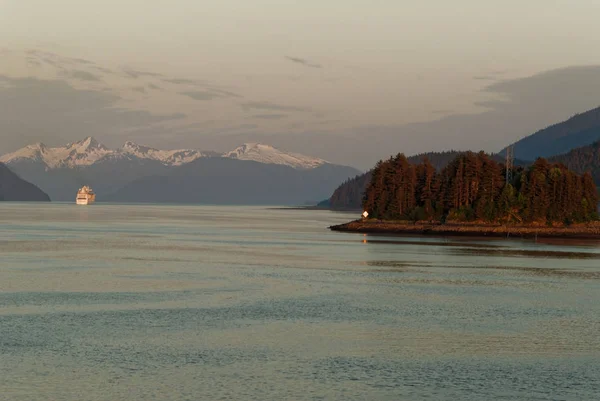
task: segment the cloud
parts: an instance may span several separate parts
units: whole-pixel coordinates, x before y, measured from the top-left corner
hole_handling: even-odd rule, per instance
[[[253,118],[268,120],[277,120],[282,119],[287,117],[287,115],[285,114],[257,114],[259,115],[254,115]]]
[[[222,98],[237,98],[242,97],[235,93],[228,91],[219,89],[211,88],[208,89],[199,91],[190,91],[180,92],[180,94],[187,96],[193,99],[203,101],[207,101]]]
[[[59,69],[65,69],[65,68],[60,62],[48,57],[42,57],[38,59],[50,65]]]
[[[307,112],[311,111],[310,109],[292,106],[282,105],[269,102],[253,101],[251,102],[242,103],[241,106],[246,110],[260,110],[283,111],[290,111]]]
[[[32,57],[27,57],[26,59],[28,64],[31,65],[39,67],[43,66],[42,65],[42,63],[36,59]]]
[[[230,91],[214,88],[210,88],[211,91],[222,95],[226,97],[231,97],[240,98],[244,96],[242,96],[236,93]]]
[[[81,64],[85,64],[89,65],[90,64],[95,64],[92,61],[80,58],[70,58],[69,60],[73,61],[73,62]]]
[[[489,75],[482,75],[478,76],[474,76],[473,79],[476,80],[494,81],[495,81],[499,78]]]
[[[70,65],[72,66],[77,65],[94,65],[94,62],[86,59],[81,58],[77,58],[65,57],[52,52],[30,49],[25,52],[30,58],[34,57],[38,59],[38,61],[43,61],[49,64],[57,67],[61,66]]]
[[[122,69],[122,70],[127,76],[131,78],[136,79],[140,77],[161,77],[165,76],[163,74],[145,71],[135,70],[127,67]]]
[[[98,66],[93,66],[93,68],[97,70],[106,74],[114,74],[114,72],[110,69],[104,67]]]
[[[438,151],[454,149],[497,152],[506,146],[545,127],[565,120],[578,113],[600,106],[600,66],[583,67],[572,67],[540,73],[529,77],[499,81],[489,85],[481,91],[479,104],[487,108],[477,113],[461,114],[440,115],[432,121],[400,125],[378,125],[350,127],[341,132],[321,130],[312,126],[295,126],[299,131],[281,135],[260,132],[229,135],[227,141],[241,143],[251,141],[268,143],[275,146],[323,158],[335,163],[346,164],[368,170],[379,160],[401,152],[410,155],[430,151]],[[202,139],[207,143],[226,139],[215,137]]]
[[[150,84],[152,83],[148,84],[148,88],[156,90],[162,90],[162,88],[154,84]]]
[[[88,90],[76,89],[65,80],[43,80],[32,78],[13,78],[0,75],[0,131],[2,138],[0,145],[0,153],[4,153],[37,141],[59,144],[71,142],[85,136],[105,136],[109,133],[117,137],[123,133],[135,129],[151,129],[155,124],[177,121],[187,117],[182,113],[164,114],[155,114],[141,110],[127,109],[119,107],[120,97],[113,93],[97,90]],[[117,144],[123,139],[119,138]]]
[[[132,90],[136,92],[142,93],[146,93],[146,88],[142,86],[140,87],[132,87]]]
[[[198,81],[190,79],[178,78],[165,78],[161,80],[167,83],[178,84],[197,85],[202,84]]]
[[[302,65],[306,67],[313,68],[322,68],[322,65],[315,63],[309,61],[303,58],[287,56],[285,56],[285,59],[294,63]]]
[[[215,99],[216,99],[224,97],[220,94],[212,92],[206,91],[190,91],[188,92],[181,92],[180,94],[187,96],[195,100],[206,101],[214,100]]]
[[[79,70],[72,70],[68,71],[62,71],[61,75],[67,77],[79,80],[91,82],[102,82],[101,78],[87,71]]]

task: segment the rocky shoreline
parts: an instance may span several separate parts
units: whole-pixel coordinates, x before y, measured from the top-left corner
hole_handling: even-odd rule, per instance
[[[600,239],[600,222],[595,222],[583,224],[575,224],[567,226],[527,225],[513,225],[449,222],[442,224],[438,222],[425,222],[389,221],[371,219],[367,220],[358,220],[343,224],[329,227],[332,231],[371,234],[404,234],[450,236],[500,237],[533,238],[557,238]]]

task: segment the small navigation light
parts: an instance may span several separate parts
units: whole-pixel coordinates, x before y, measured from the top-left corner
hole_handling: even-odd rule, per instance
[[[362,218],[367,218],[369,215],[370,214],[366,211],[364,211],[362,215],[364,217]]]

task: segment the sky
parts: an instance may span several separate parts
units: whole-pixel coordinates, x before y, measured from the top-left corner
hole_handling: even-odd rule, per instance
[[[507,144],[572,115],[600,105],[600,54],[597,50],[600,43],[600,0],[485,0],[302,0],[230,0],[208,1],[186,0],[0,0],[0,154],[37,142],[58,145],[92,135],[112,148],[129,140],[150,146],[224,151],[246,142],[262,142],[364,169],[392,153],[414,154],[431,150],[464,149],[498,151]]]

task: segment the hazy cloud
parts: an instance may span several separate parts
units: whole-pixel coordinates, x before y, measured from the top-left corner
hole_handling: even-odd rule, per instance
[[[342,132],[323,132],[306,127],[306,131],[285,135],[259,133],[228,135],[227,143],[238,142],[259,141],[283,148],[323,158],[332,162],[351,165],[367,170],[379,160],[401,152],[410,155],[428,151],[438,151],[451,149],[498,152],[507,145],[550,125],[563,121],[576,114],[600,106],[600,66],[568,68],[550,71],[523,78],[500,81],[487,86],[480,94],[492,99],[479,101],[478,105],[485,106],[487,110],[479,113],[447,115],[433,121],[401,125],[376,125],[350,128]],[[206,140],[206,144],[225,139],[216,137]],[[303,125],[297,125],[293,128],[301,129]]]
[[[62,71],[61,75],[67,77],[79,80],[85,81],[96,82],[100,82],[101,78],[87,71],[79,70],[72,70],[68,71]]]
[[[101,91],[75,89],[65,81],[57,80],[42,80],[31,78],[15,78],[0,76],[0,131],[2,138],[0,145],[0,153],[4,153],[34,142],[43,141],[51,143],[66,143],[91,135],[104,137],[108,134],[118,136],[123,132],[133,129],[150,128],[156,123],[184,119],[186,115],[179,113],[158,115],[145,111],[119,108],[117,102],[121,99],[112,93]],[[122,138],[118,138],[119,144]]]
[[[287,117],[287,115],[285,114],[257,114],[259,115],[254,115],[253,118],[268,120],[277,120],[282,119]]]
[[[232,97],[239,98],[244,97],[234,92],[233,92],[221,89],[214,88],[210,88],[211,91],[227,97]]]
[[[146,88],[142,86],[140,87],[132,87],[132,90],[136,92],[142,93],[146,93]]]
[[[76,63],[83,64],[95,64],[92,61],[80,58],[70,58],[70,60]]]
[[[131,78],[136,79],[140,77],[162,77],[165,75],[158,73],[136,70],[129,68],[123,68],[122,70],[127,76]]]
[[[30,66],[31,65],[39,67],[43,64],[35,58],[31,57],[27,57],[27,62]]]
[[[292,106],[282,105],[274,103],[268,102],[255,101],[251,102],[247,102],[240,105],[247,110],[256,109],[261,110],[284,111],[293,111],[306,112],[310,111],[310,109]]]
[[[195,100],[206,101],[212,100],[223,97],[223,95],[217,93],[206,91],[190,91],[188,92],[181,92],[181,94],[189,97]]]
[[[156,90],[162,90],[162,88],[154,84],[148,84],[148,88]]]
[[[182,78],[165,78],[161,80],[164,82],[175,84],[179,84],[196,85],[201,84],[200,82],[195,80]]]
[[[47,64],[59,69],[65,69],[65,67],[60,62],[48,57],[42,57],[38,60],[41,60]]]
[[[53,66],[57,67],[67,65],[91,65],[95,64],[94,62],[86,59],[81,58],[77,58],[65,57],[55,53],[40,50],[30,49],[25,52],[30,58],[34,57],[38,59],[38,61],[43,61]]]
[[[93,66],[93,68],[97,70],[106,74],[114,74],[114,73],[111,69],[99,66]]]
[[[497,79],[496,77],[489,75],[481,75],[479,76],[474,76],[473,79],[478,80],[492,81],[496,81]]]
[[[286,59],[294,63],[302,65],[307,67],[314,68],[322,68],[322,65],[315,63],[309,61],[303,58],[287,56],[285,56]]]

